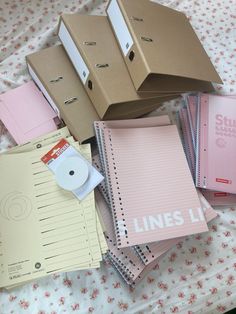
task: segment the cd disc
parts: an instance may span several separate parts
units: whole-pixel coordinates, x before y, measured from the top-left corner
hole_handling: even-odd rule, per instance
[[[60,187],[66,190],[72,191],[77,189],[83,185],[86,181],[88,177],[89,173],[89,171],[87,163],[82,159],[78,157],[69,157],[60,163],[55,172],[56,181]]]

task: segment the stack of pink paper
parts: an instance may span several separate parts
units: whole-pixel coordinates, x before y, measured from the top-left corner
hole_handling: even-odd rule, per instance
[[[3,123],[17,144],[23,144],[42,135],[43,135],[58,129],[54,120],[57,116],[33,81],[31,81],[17,88],[11,90],[1,95],[0,96],[0,119]]]
[[[236,205],[236,171],[234,166],[236,157],[236,97],[230,96],[224,96],[205,94],[198,94],[186,96],[184,105],[179,112],[179,119],[182,130],[183,138],[183,143],[186,155],[192,175],[197,187],[202,188],[202,192],[209,202],[213,205]]]
[[[155,117],[131,120],[115,121],[95,121],[95,130],[99,151],[99,157],[94,155],[93,164],[104,174],[105,182],[99,186],[101,194],[97,194],[97,206],[105,225],[105,231],[109,246],[108,257],[127,282],[132,285],[142,278],[143,274],[156,263],[158,259],[172,247],[182,240],[184,236],[208,231],[207,222],[218,216],[199,191],[195,188],[176,125],[171,125],[168,116]]]

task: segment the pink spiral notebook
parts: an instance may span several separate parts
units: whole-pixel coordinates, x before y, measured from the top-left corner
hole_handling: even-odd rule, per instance
[[[148,264],[160,257],[167,252],[171,248],[179,243],[184,240],[184,237],[180,237],[182,238],[179,238],[167,240],[151,243],[150,244],[137,246],[136,249],[141,258],[145,264]],[[205,218],[207,222],[207,223],[214,219],[218,216],[216,211],[214,210],[206,199],[202,194],[200,191],[197,191],[200,202],[204,212]]]
[[[176,126],[175,125],[155,127],[124,129],[104,129],[103,134],[103,145],[105,154],[106,172],[110,192],[112,209],[115,222],[115,228],[117,243],[117,247],[124,247],[157,241],[179,237],[186,235],[204,232],[208,230],[201,206],[188,166]]]
[[[236,193],[236,166],[235,168],[236,153],[236,99],[228,97],[206,94],[202,94],[198,103],[197,145],[196,154],[196,186],[207,189],[230,193]]]
[[[183,135],[184,148],[189,165],[195,181],[195,176],[196,150],[194,147],[194,142],[196,145],[196,140],[197,124],[196,126],[197,118],[197,109],[198,99],[201,94],[197,95],[193,95],[186,97],[185,103],[186,107],[181,108],[179,112],[179,117]],[[201,191],[204,196],[207,200],[212,206],[234,206],[236,203],[236,195],[231,193],[214,191],[203,189]],[[228,98],[236,98],[235,96],[225,96]],[[186,109],[187,107],[187,120],[186,117]],[[223,97],[219,95],[218,97]]]

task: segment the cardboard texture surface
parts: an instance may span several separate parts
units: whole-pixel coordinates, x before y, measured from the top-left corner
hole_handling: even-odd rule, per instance
[[[195,91],[193,90],[206,91],[214,90],[210,82],[221,83],[222,82],[187,18],[184,14],[162,5],[146,0],[134,1],[136,0],[111,0],[107,9],[107,13],[117,39],[120,45],[122,52],[125,61],[135,86],[137,90],[142,91],[174,92]]]
[[[106,16],[92,16],[76,14],[63,14],[60,21],[58,35],[80,77],[82,82],[100,117],[104,119],[115,119],[134,118],[151,111],[164,101],[178,97],[175,95],[162,95],[155,93],[150,93],[138,94],[135,89],[113,33]]]
[[[78,78],[77,74],[62,45],[51,47],[52,48],[45,49],[27,56],[26,58],[28,65],[32,68],[38,79],[42,84],[54,103],[58,108],[61,117],[77,140],[82,142],[94,136],[93,129],[93,121],[99,119],[98,115],[85,90],[84,87]]]

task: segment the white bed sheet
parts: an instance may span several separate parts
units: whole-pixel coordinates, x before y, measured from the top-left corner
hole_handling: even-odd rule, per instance
[[[35,314],[84,313],[160,313],[222,313],[236,306],[236,212],[235,208],[218,209],[219,218],[211,223],[209,232],[198,236],[189,237],[184,241],[169,251],[160,261],[155,270],[151,271],[143,281],[134,289],[129,289],[123,282],[111,266],[103,264],[102,269],[76,272],[51,276],[8,292],[0,292],[0,314],[13,313],[17,314],[26,313]],[[89,14],[103,14],[107,1],[91,0],[0,0],[0,93],[16,87],[30,79],[26,69],[25,55],[38,50],[57,43],[56,30],[58,22],[58,15],[63,12],[79,12]],[[158,2],[184,12],[188,15],[192,24],[223,80],[225,86],[216,86],[218,92],[222,94],[236,94],[236,0],[180,0],[176,1],[162,0]],[[14,144],[4,127],[0,123],[0,152],[10,147]],[[179,101],[173,101],[160,108],[161,111],[175,111],[179,105]],[[2,183],[0,173],[0,189]]]

